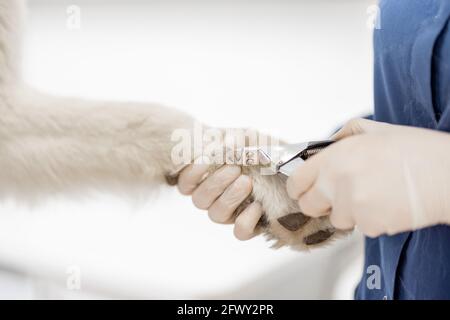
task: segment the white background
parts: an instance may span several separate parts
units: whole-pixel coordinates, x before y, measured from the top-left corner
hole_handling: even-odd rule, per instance
[[[259,1],[50,1],[32,0],[29,12],[29,26],[25,44],[25,77],[32,85],[51,93],[112,100],[154,101],[186,110],[207,124],[230,127],[249,126],[294,142],[324,138],[349,118],[369,113],[372,107],[372,69],[371,30],[367,27],[369,0]],[[351,298],[353,289],[361,273],[361,242],[355,238],[306,254],[283,249],[276,251],[262,238],[243,243],[233,239],[231,227],[212,224],[204,212],[195,209],[188,198],[178,195],[174,189],[162,188],[151,200],[137,204],[105,195],[81,201],[68,199],[51,201],[32,210],[13,203],[2,204],[0,211],[0,262],[7,271],[0,273],[0,296],[11,298],[133,297],[144,298]],[[78,5],[81,10],[81,30],[71,30],[66,26],[68,5]],[[76,266],[81,272],[82,291],[69,291],[66,286],[69,266]]]

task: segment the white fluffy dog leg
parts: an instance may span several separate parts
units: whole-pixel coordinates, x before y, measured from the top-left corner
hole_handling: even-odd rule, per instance
[[[171,152],[173,144],[171,137],[173,130],[180,128],[191,129],[192,121],[190,117],[174,109],[148,104],[87,101],[76,99],[53,97],[41,94],[28,89],[21,88],[10,91],[0,104],[0,195],[29,195],[46,192],[64,192],[68,190],[98,188],[102,189],[113,188],[131,189],[138,186],[153,185],[152,182],[164,181],[164,176],[176,170],[171,160]]]
[[[20,0],[0,0],[0,86],[5,86],[18,81],[20,73],[19,69],[20,67],[21,45],[25,7],[24,1]]]

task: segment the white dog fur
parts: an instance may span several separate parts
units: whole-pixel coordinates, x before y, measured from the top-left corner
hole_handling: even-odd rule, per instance
[[[132,191],[138,188],[154,188],[156,184],[162,184],[165,177],[176,170],[169,157],[174,143],[170,139],[173,130],[181,128],[192,129],[193,119],[188,115],[174,109],[157,105],[126,102],[91,101],[80,99],[51,96],[34,90],[23,83],[20,70],[21,44],[25,5],[23,0],[0,0],[0,197],[17,199],[21,201],[35,200],[46,196],[99,189],[103,191]],[[327,242],[332,238],[331,226],[327,219],[310,219],[297,229],[289,231],[279,223],[278,219],[299,210],[296,204],[287,197],[283,183],[275,176],[260,176],[257,169],[244,168],[244,172],[253,177],[254,187],[252,198],[261,202],[266,213],[260,229],[276,241],[275,246],[290,245],[297,249],[303,249]],[[318,237],[320,241],[305,241],[309,238]],[[333,237],[340,233],[335,231]]]

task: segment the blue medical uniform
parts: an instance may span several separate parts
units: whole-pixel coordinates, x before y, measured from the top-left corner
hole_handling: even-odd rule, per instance
[[[450,132],[450,0],[380,0],[379,29],[374,31],[375,73],[375,103],[374,120]],[[356,299],[450,299],[450,227],[442,225],[392,236],[384,236],[373,239],[367,238],[365,242],[365,266],[363,276],[355,292]],[[380,271],[381,282],[377,285],[375,272]],[[425,158],[428,150],[422,150]]]

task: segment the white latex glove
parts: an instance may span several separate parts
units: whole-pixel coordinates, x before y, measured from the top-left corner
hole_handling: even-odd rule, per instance
[[[204,178],[210,168],[207,164],[192,164],[183,170],[179,176],[178,187],[181,193],[187,195],[192,195],[192,200],[195,206],[200,209],[207,210],[210,218],[214,222],[227,224],[234,223],[234,235],[240,240],[248,240],[256,235],[255,230],[256,226],[262,215],[262,209],[260,204],[256,202],[251,204],[233,221],[233,214],[237,207],[249,196],[252,191],[252,182],[249,177],[241,174],[241,170],[240,166],[224,165],[205,179]]]
[[[355,226],[366,235],[373,237],[383,234],[393,234],[439,224],[450,224],[450,134],[424,129],[386,124],[362,119],[357,119],[351,121],[334,136],[335,140],[340,140],[305,162],[287,181],[287,189],[290,196],[298,201],[301,209],[305,214],[314,217],[330,215],[331,224],[340,229],[351,229]]]

